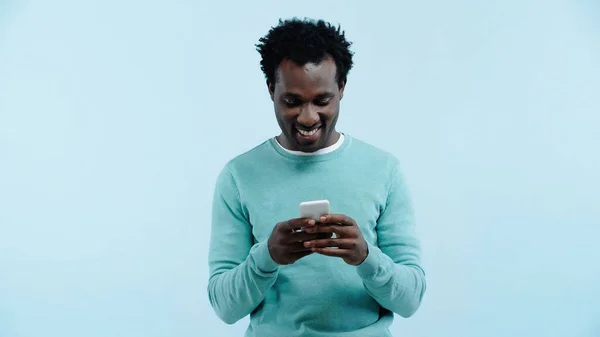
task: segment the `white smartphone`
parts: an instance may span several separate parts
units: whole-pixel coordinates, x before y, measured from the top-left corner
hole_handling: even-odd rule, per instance
[[[330,204],[328,200],[315,200],[313,201],[309,201],[301,202],[299,206],[300,212],[300,218],[311,218],[318,222],[320,216],[330,214]]]

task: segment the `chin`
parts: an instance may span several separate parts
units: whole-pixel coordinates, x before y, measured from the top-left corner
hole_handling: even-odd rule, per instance
[[[298,146],[298,151],[304,152],[306,153],[310,153],[318,151],[321,147],[317,146],[308,146],[304,145],[306,146]]]
[[[307,144],[296,144],[296,145],[299,150],[299,151],[306,152],[314,152],[319,150],[325,147],[325,140],[319,139],[313,143]]]

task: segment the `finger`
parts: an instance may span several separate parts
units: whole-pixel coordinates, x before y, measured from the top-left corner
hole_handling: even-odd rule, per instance
[[[310,250],[306,251],[305,251],[293,253],[292,252],[291,256],[294,261],[294,262],[306,256],[313,254],[314,252]]]
[[[333,237],[333,233],[319,233],[315,234],[317,235],[316,239],[327,239]]]
[[[353,250],[347,249],[327,248],[313,248],[313,252],[323,255],[337,257],[342,257],[342,258],[351,256],[353,252]]]
[[[294,242],[301,242],[313,240],[318,239],[322,239],[327,238],[332,236],[332,233],[318,233],[298,232],[290,232],[287,236],[285,240],[285,242],[291,243]]]
[[[284,232],[290,232],[294,230],[299,229],[303,227],[307,227],[315,225],[315,221],[311,218],[294,218],[296,219],[291,219],[280,224],[279,229],[283,231]]]
[[[328,215],[321,216],[318,222],[331,224],[333,223],[345,226],[352,226],[356,225],[353,219],[345,215],[341,214],[326,214]]]
[[[329,239],[322,239],[303,242],[305,247],[315,248],[319,248],[336,247],[340,249],[354,249],[356,246],[356,239],[334,238]]]
[[[302,252],[311,251],[311,248],[305,246],[303,242],[295,242],[287,245],[287,250],[293,254],[295,253]]]
[[[338,225],[322,225],[306,229],[308,233],[334,233],[340,236],[351,236],[352,232],[352,230],[350,226]]]

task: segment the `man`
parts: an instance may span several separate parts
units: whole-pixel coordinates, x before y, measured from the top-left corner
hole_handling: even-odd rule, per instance
[[[419,308],[426,286],[424,272],[420,265],[420,250],[407,188],[396,157],[346,134],[339,133],[335,127],[349,71],[353,64],[349,43],[340,29],[322,21],[291,19],[280,23],[259,40],[257,48],[262,57],[261,65],[281,133],[227,163],[217,180],[214,196],[209,260],[210,276],[208,291],[211,304],[219,317],[230,325],[250,314],[250,323],[245,336],[390,336],[389,328],[395,312],[404,317],[410,317]],[[332,214],[315,220],[298,218],[300,201],[329,199]]]

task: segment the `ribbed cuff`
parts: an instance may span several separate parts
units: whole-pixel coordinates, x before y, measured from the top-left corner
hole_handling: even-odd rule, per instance
[[[357,266],[357,272],[360,277],[364,280],[370,280],[374,278],[377,274],[379,270],[381,263],[381,259],[380,254],[383,254],[378,248],[374,246],[367,242],[368,246],[368,253],[367,257],[361,264]]]
[[[269,251],[267,242],[262,242],[253,246],[250,253],[254,261],[257,268],[261,271],[267,273],[271,273],[277,271],[279,266],[272,258]]]

